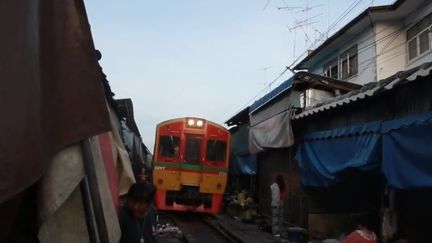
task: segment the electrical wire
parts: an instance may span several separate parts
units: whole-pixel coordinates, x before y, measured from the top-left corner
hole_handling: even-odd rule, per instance
[[[268,0],[263,8],[263,12],[265,10],[271,1],[272,0]]]
[[[284,67],[286,68],[274,79],[263,89],[258,92],[254,97],[247,102],[239,109],[234,113],[234,115],[236,114],[248,106],[264,92],[268,89],[266,88],[270,86],[274,83],[286,73],[289,69],[288,67]]]

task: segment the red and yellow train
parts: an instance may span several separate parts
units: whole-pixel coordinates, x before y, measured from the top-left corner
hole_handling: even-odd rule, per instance
[[[192,117],[181,118],[166,121],[157,125],[153,164],[153,181],[157,189],[155,200],[156,207],[161,210],[190,211],[208,213],[217,213],[220,211],[227,180],[229,158],[230,134],[228,130],[217,124],[204,119]]]

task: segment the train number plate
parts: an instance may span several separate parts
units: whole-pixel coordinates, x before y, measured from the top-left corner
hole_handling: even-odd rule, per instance
[[[156,166],[155,165],[154,170],[165,170],[166,167],[160,166]]]

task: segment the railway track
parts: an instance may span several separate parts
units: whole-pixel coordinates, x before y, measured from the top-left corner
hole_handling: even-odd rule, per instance
[[[220,225],[216,219],[211,216],[199,214],[183,213],[174,213],[170,215],[174,223],[182,230],[185,243],[196,243],[200,242],[211,243],[217,243],[221,242],[226,243],[239,243],[243,241],[231,234],[222,227]]]

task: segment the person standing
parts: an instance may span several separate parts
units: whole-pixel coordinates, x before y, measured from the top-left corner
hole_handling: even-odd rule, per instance
[[[270,186],[271,192],[271,198],[272,220],[272,234],[277,237],[281,237],[280,236],[283,230],[283,200],[286,194],[286,189],[284,179],[282,175],[278,174],[275,179],[274,183]]]

